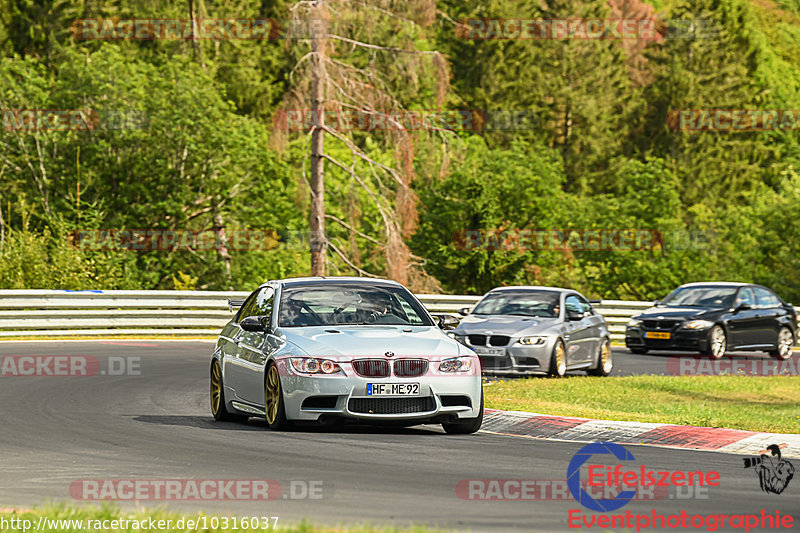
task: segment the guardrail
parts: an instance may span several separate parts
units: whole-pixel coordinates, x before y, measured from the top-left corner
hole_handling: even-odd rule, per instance
[[[133,291],[1,290],[0,295],[0,337],[21,336],[128,335],[166,335],[215,336],[232,315],[228,308],[227,299],[244,299],[249,292],[217,291]],[[625,324],[634,313],[651,306],[651,302],[605,300],[594,306],[608,320],[613,340],[623,339]],[[481,297],[473,295],[417,295],[431,313],[457,314],[461,308],[474,306]]]

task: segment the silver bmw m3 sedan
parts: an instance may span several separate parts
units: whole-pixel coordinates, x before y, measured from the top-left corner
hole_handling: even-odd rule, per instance
[[[357,278],[335,277],[287,279],[267,282],[252,293],[221,332],[210,365],[210,394],[212,415],[218,420],[244,420],[252,416],[265,418],[269,429],[284,429],[299,421],[333,423],[349,420],[406,425],[433,423],[442,425],[446,433],[473,433],[480,428],[484,414],[480,362],[475,353],[442,332],[448,317],[430,315],[423,305],[403,286],[392,281]]]
[[[591,375],[608,376],[613,366],[610,345],[610,334],[606,321],[581,294],[573,290],[549,287],[521,286],[492,289],[471,309],[462,309],[464,316],[457,328],[447,334],[474,350],[481,358],[484,374],[505,375],[547,374],[561,377],[569,370],[585,370]]]

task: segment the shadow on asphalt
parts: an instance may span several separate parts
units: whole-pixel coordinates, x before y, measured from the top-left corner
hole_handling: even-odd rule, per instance
[[[208,429],[232,431],[255,431],[263,428],[249,423],[229,422],[221,422],[214,420],[212,416],[180,415],[139,415],[133,417],[133,421],[170,426],[182,426]]]
[[[640,357],[658,357],[665,358],[674,357],[705,358],[712,359],[710,356],[701,354],[698,352],[691,353],[663,351],[650,351],[646,354],[634,354],[631,352],[621,352],[618,354]],[[749,359],[768,359],[774,357],[764,352],[734,352],[725,354],[724,358]],[[796,351],[793,356],[798,356]]]
[[[169,426],[180,426],[229,431],[266,431],[264,419],[254,417],[245,422],[222,422],[214,420],[211,416],[181,415],[140,415],[132,417],[134,421]],[[429,429],[424,429],[420,425],[412,426],[379,426],[350,422],[345,424],[327,425],[318,425],[313,423],[300,423],[287,432],[296,433],[312,433],[316,434],[327,433],[358,434],[413,435],[437,435],[441,433],[435,429],[442,427],[437,425],[431,425]]]

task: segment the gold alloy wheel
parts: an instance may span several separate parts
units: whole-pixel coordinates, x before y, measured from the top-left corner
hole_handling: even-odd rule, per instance
[[[276,364],[273,364],[268,371],[265,386],[265,413],[268,424],[274,424],[277,418],[281,394],[279,377]]]
[[[562,376],[566,373],[565,353],[564,343],[559,341],[556,346],[556,367],[557,375]]]
[[[611,350],[610,349],[610,345],[608,342],[604,342],[602,347],[601,354],[600,366],[605,374],[609,374],[611,371],[613,366]]]
[[[221,397],[221,376],[219,364],[215,362],[212,366],[210,385],[210,396],[212,413],[215,414],[219,413]]]

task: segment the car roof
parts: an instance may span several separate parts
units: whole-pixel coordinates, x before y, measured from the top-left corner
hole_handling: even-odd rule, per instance
[[[723,281],[721,282],[698,282],[688,283],[680,286],[682,287],[705,286],[733,287],[753,286],[752,284],[740,282],[727,282]]]
[[[285,287],[296,285],[313,285],[317,284],[321,285],[340,284],[355,284],[386,285],[403,287],[401,284],[393,280],[375,278],[371,278],[347,276],[319,276],[317,277],[304,277],[288,278],[267,282],[261,285],[264,286],[271,284],[279,284]]]
[[[535,290],[557,292],[578,292],[574,290],[556,287],[542,286],[507,286],[495,288],[487,292],[514,291],[531,290]]]

